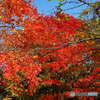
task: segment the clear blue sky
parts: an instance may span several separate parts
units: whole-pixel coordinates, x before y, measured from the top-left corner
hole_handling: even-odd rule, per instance
[[[35,5],[40,13],[47,15],[54,14],[52,13],[56,10],[57,2],[58,4],[57,0],[50,1],[46,0],[35,0],[35,2],[33,2],[33,5]],[[83,5],[83,6],[73,9],[69,10],[65,10],[65,12],[73,16],[78,17],[80,12],[87,7],[87,5]],[[70,3],[72,4],[67,4],[62,7],[64,9],[68,9],[72,7],[80,5],[80,2],[79,4],[77,3]],[[87,0],[85,1],[92,2],[97,1],[95,0]],[[69,1],[78,1],[76,0],[66,0]]]

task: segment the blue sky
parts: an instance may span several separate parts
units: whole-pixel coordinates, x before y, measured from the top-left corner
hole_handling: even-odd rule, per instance
[[[53,12],[57,9],[55,9],[57,5],[58,1],[57,3],[57,0],[50,1],[46,0],[35,0],[35,2],[33,2],[33,5],[35,5],[40,13],[47,15],[53,14]],[[64,12],[69,14],[75,17],[78,17],[80,12],[86,8],[87,8],[87,5],[84,5],[80,7],[74,9],[66,10]],[[80,2],[79,4],[77,3],[70,3],[72,4],[67,4],[62,7],[64,9],[68,9],[73,7],[76,6],[80,5]],[[93,2],[96,0],[85,0],[89,2]],[[76,0],[66,0],[69,1],[78,1]]]

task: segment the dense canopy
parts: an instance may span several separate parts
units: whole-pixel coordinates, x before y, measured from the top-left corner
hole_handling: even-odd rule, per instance
[[[95,54],[99,52],[92,44],[92,39],[88,38],[87,40],[82,38],[85,37],[85,33],[79,30],[85,26],[85,22],[75,18],[67,14],[56,12],[54,16],[47,16],[39,14],[36,8],[30,5],[32,1],[16,0],[2,0],[0,6],[0,33],[1,44],[0,57],[0,72],[1,76],[0,81],[2,85],[0,88],[5,90],[10,93],[5,97],[19,97],[23,95],[28,95],[32,96],[37,100],[35,96],[42,100],[64,100],[60,98],[70,98],[70,91],[78,92],[82,92],[95,91],[100,92],[99,82],[96,80],[100,79],[99,74],[100,68],[94,65],[99,62],[95,60],[100,58]],[[79,98],[79,100],[83,100],[81,99],[84,98],[84,100],[88,100],[88,97],[84,96]]]

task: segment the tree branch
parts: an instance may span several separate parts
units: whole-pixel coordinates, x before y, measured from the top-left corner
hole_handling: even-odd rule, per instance
[[[100,37],[95,37],[97,38],[89,38],[75,42],[73,42],[66,44],[63,45],[55,48],[44,48],[47,50],[52,49],[50,50],[55,50],[63,48],[77,44],[81,43],[82,42],[86,42],[87,41],[100,39]]]
[[[89,3],[83,0],[77,0],[79,1],[91,7],[92,7],[91,4],[92,3]]]
[[[62,11],[74,9],[79,7],[85,4],[80,4],[80,5],[73,7],[66,9],[65,9]]]

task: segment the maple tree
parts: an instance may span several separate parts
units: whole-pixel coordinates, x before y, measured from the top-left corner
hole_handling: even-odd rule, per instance
[[[59,100],[63,100],[65,98],[70,98],[70,91],[80,92],[95,91],[100,92],[99,84],[100,83],[93,79],[99,79],[99,75],[98,73],[100,69],[99,67],[94,68],[94,64],[88,63],[88,61],[94,61],[94,55],[98,50],[94,49],[94,47],[89,43],[94,39],[86,39],[80,40],[84,34],[84,33],[79,31],[78,29],[82,27],[85,23],[73,17],[63,13],[55,12],[55,16],[45,16],[38,13],[36,8],[32,6],[31,5],[31,0],[30,1],[18,0],[4,0],[0,5],[1,6],[0,11],[0,19],[1,25],[0,23],[1,30],[0,28],[1,34],[0,32],[1,43],[3,46],[1,51],[0,52],[0,70],[2,74],[1,82],[4,82],[5,86],[5,90],[10,92],[11,96],[20,96],[25,94],[26,95],[30,95],[31,98],[32,94],[34,97],[38,95],[40,100],[48,100],[46,99],[53,100],[58,100],[57,98],[59,98]],[[78,97],[80,98],[78,99],[83,98],[87,100],[87,97]],[[93,96],[91,100],[94,98]]]

